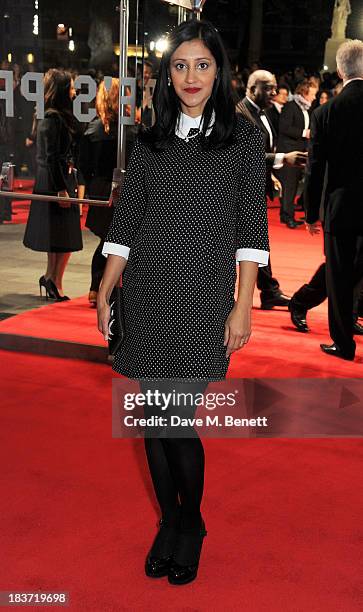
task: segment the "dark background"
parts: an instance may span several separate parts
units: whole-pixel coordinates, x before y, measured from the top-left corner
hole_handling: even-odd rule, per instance
[[[325,41],[329,39],[334,0],[206,0],[203,16],[214,23],[221,33],[233,64],[241,69],[254,61],[260,61],[263,67],[284,71],[301,63],[308,70],[321,70],[323,63]],[[34,53],[35,59],[34,69],[42,70],[51,66],[73,67],[78,70],[89,68],[91,54],[87,41],[92,23],[102,24],[111,31],[113,46],[118,43],[118,3],[113,0],[39,0],[40,36],[34,36],[32,32],[35,0],[0,0],[0,57],[2,61],[12,52],[12,60],[24,65],[29,52]],[[177,9],[158,0],[140,0],[138,36],[141,43],[144,31],[146,41],[156,40],[177,22]],[[363,38],[363,0],[351,0],[353,14],[349,17],[347,36],[351,38]],[[260,53],[250,56],[252,5],[256,8],[261,7],[262,17],[252,29],[254,33],[261,32]],[[56,27],[59,22],[72,26],[76,50],[73,54],[68,48],[68,41],[59,41],[56,37]],[[136,21],[136,0],[130,0],[130,43],[135,43]],[[104,61],[104,69],[117,60],[114,49],[110,48],[111,57]]]

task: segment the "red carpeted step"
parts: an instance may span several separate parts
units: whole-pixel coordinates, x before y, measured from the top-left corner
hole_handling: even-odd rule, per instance
[[[82,297],[73,299],[68,302],[46,302],[44,297],[43,300],[46,305],[40,308],[31,310],[17,315],[0,322],[0,333],[10,333],[41,338],[52,338],[52,339],[89,344],[107,346],[97,328],[97,318],[96,309],[90,308],[87,295]]]

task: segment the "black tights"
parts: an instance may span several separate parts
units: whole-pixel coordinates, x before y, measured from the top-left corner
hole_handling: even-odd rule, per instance
[[[154,427],[145,430],[145,448],[149,467],[156,496],[161,510],[162,518],[169,524],[175,524],[177,517],[177,510],[180,502],[182,528],[192,528],[200,525],[200,507],[203,494],[205,457],[202,442],[193,428],[183,428],[182,437],[170,437],[160,432],[163,437],[147,437],[158,435]],[[177,414],[190,418],[194,416],[197,407],[191,406],[186,409],[168,407],[167,411],[157,410],[155,406],[147,405],[145,409],[145,417],[156,413],[163,416],[173,414]],[[189,382],[187,390],[195,393],[203,393],[207,385],[203,383],[193,383],[193,391]],[[151,386],[146,382],[141,385],[143,392]],[[173,383],[172,388],[177,391],[181,388],[179,383]],[[170,436],[174,432],[167,432]],[[191,437],[183,437],[187,435]]]

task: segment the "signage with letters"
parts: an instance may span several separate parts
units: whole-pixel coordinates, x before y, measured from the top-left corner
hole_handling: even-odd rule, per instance
[[[81,122],[89,123],[96,115],[96,110],[93,108],[89,108],[85,111],[82,110],[82,103],[90,103],[95,99],[97,90],[97,85],[95,80],[89,75],[78,75],[75,80],[75,88],[88,90],[79,92],[73,101],[73,112],[75,117]],[[44,119],[44,77],[43,73],[33,72],[28,72],[23,75],[20,84],[21,93],[26,100],[35,104],[36,108],[36,115],[37,119]],[[121,112],[120,122],[125,125],[134,125],[136,93],[136,78],[124,77],[121,81],[121,87],[125,92],[120,98],[121,107],[129,106],[130,111],[127,116]],[[0,70],[0,83],[2,80],[3,85],[0,89],[0,99],[5,100],[5,113],[6,117],[14,117],[14,81],[13,72],[8,70]],[[106,76],[104,79],[106,87],[111,78]]]

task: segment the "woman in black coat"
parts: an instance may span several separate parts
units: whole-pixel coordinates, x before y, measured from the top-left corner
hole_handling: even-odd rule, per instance
[[[109,200],[112,182],[113,170],[117,165],[117,130],[119,86],[119,80],[114,78],[109,92],[102,81],[99,86],[96,99],[96,109],[98,117],[90,123],[81,141],[80,154],[80,168],[85,179],[87,196],[91,199]],[[102,254],[104,240],[113,217],[113,207],[104,207],[90,206],[87,216],[86,225],[94,234],[100,238],[100,242],[95,251],[92,259],[91,282],[89,294],[89,301],[92,306],[96,306],[97,294],[107,260]]]
[[[61,70],[51,69],[45,74],[44,83],[45,117],[39,121],[37,131],[37,174],[33,192],[39,194],[74,198],[83,194],[83,180],[76,170],[81,132],[81,126],[72,114],[72,100],[75,94],[74,84],[70,74]],[[63,295],[62,283],[63,275],[71,253],[83,249],[79,205],[71,202],[50,202],[32,201],[23,242],[26,247],[36,251],[46,252],[48,256],[46,273],[39,279],[40,293],[45,287],[46,297],[62,301],[70,298]]]

